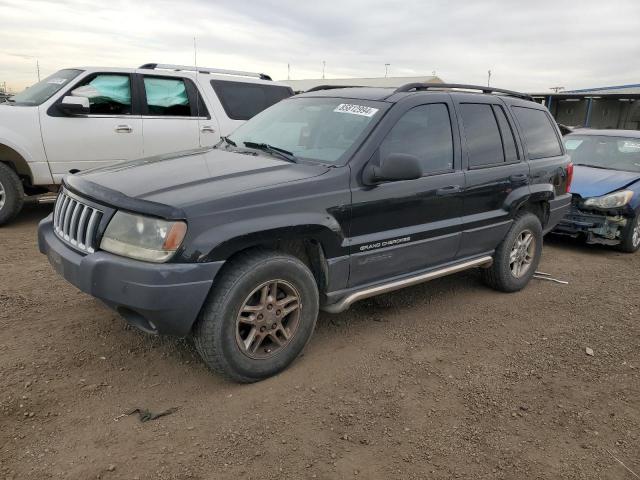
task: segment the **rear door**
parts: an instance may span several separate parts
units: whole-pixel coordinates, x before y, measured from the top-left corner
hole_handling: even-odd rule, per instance
[[[199,94],[195,85],[192,80],[186,77],[138,74],[137,79],[141,93],[142,100],[143,146],[144,156],[151,156],[195,149],[200,147],[200,136],[201,122],[210,118],[206,107]],[[211,134],[218,140],[215,131],[206,133]]]
[[[455,97],[462,135],[465,166],[465,187],[462,221],[462,235],[458,257],[467,257],[486,253],[496,248],[508,230],[512,220],[506,207],[508,196],[518,189],[529,190],[529,165],[523,159],[523,155],[510,114],[500,99],[492,96],[463,95]]]
[[[380,157],[395,153],[414,155],[422,161],[423,177],[415,180],[387,182],[372,186],[362,184],[361,174],[356,171],[352,181],[352,216],[350,236],[351,252],[351,266],[350,287],[374,282],[394,276],[406,274],[453,260],[459,246],[464,174],[460,169],[460,151],[458,145],[458,130],[451,120],[453,106],[447,94],[429,94],[430,102],[425,101],[426,95],[416,99],[422,103],[403,107],[397,105],[385,119],[386,132],[380,134],[382,139],[370,162],[377,162]]]
[[[80,79],[73,85],[49,108],[40,112],[42,135],[49,165],[56,183],[69,172],[105,166],[121,161],[142,157],[142,120],[136,104],[136,93],[133,87],[132,76],[128,73],[103,72],[105,73],[92,73]],[[55,106],[67,95],[88,98],[90,103],[90,113],[86,115],[69,116],[62,113]]]

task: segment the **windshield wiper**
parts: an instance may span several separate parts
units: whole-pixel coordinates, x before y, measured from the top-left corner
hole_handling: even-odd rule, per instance
[[[613,169],[614,168],[602,166],[589,164],[579,163],[577,163],[573,165],[580,166],[584,166],[592,168],[601,169],[608,169],[606,170]]]
[[[227,136],[221,136],[221,139],[227,143],[228,144],[232,146],[237,147],[237,144]]]
[[[263,151],[271,154],[276,155],[292,163],[298,163],[297,157],[291,152],[282,148],[270,145],[266,143],[261,143],[255,142],[247,141],[243,142],[246,147]]]

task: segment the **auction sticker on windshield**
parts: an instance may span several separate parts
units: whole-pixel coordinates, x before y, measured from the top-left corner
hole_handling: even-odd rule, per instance
[[[334,112],[345,113],[364,116],[371,117],[377,113],[379,109],[366,106],[362,105],[350,104],[339,104],[334,110]]]

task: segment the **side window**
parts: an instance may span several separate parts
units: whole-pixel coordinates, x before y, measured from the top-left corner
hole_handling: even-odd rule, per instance
[[[71,96],[83,97],[88,98],[90,103],[90,114],[115,115],[131,114],[131,84],[129,75],[109,74],[99,74],[94,76],[71,91]]]
[[[412,155],[420,159],[425,173],[432,173],[451,170],[453,166],[453,142],[451,126],[448,108],[445,104],[430,104],[416,107],[410,110],[401,117],[383,141],[380,147],[380,155],[384,157],[394,153],[399,153]]]
[[[165,78],[145,76],[144,83],[148,115],[157,116],[191,116],[191,108],[185,82],[182,78]]]
[[[276,85],[269,85],[254,83],[239,82],[220,80],[212,80],[211,84],[223,107],[228,117],[234,120],[248,120],[265,109],[292,95],[292,90],[288,87]]]
[[[516,144],[513,130],[507,119],[506,115],[502,107],[494,105],[493,107],[499,126],[502,139],[506,162],[514,162],[519,160],[519,156]]]
[[[466,103],[461,105],[461,115],[469,158],[469,166],[470,168],[503,163],[505,160],[501,137],[497,122],[491,106],[487,104],[476,104]]]
[[[562,150],[558,138],[549,118],[546,113],[542,110],[533,109],[524,107],[512,107],[514,113],[520,125],[526,146],[527,151],[530,159],[536,159],[562,155]]]

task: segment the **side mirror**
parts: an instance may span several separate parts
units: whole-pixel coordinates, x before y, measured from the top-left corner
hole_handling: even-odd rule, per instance
[[[368,164],[363,173],[363,179],[365,183],[371,185],[387,181],[397,181],[419,179],[423,174],[422,166],[419,159],[413,155],[398,153],[393,153],[380,159],[380,166]]]
[[[69,96],[65,96],[62,100],[57,106],[58,110],[67,115],[86,115],[90,113],[90,103],[88,98],[84,97]]]

